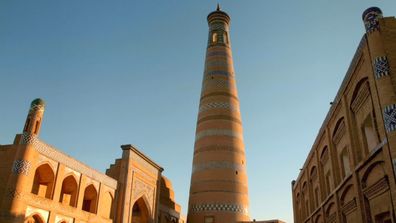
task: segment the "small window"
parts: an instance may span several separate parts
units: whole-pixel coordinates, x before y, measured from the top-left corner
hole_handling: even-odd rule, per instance
[[[204,221],[204,223],[215,223],[215,221],[214,216],[205,216]]]
[[[342,167],[343,173],[342,171],[342,176],[345,177],[349,174],[350,174],[351,171],[349,157],[348,149],[346,148],[344,148],[341,153],[340,158],[342,163]]]
[[[30,124],[30,118],[28,118],[25,124],[24,129],[25,133],[27,131]]]
[[[218,37],[217,33],[213,33],[212,36],[212,43],[216,43],[218,41]]]
[[[377,135],[374,127],[373,122],[371,115],[369,115],[365,120],[362,126],[362,130],[365,140],[366,147],[368,151],[370,151],[374,149],[377,146],[378,142]]]
[[[35,127],[34,134],[37,134],[39,129],[39,126],[40,122],[38,121],[36,121]]]
[[[226,32],[224,32],[223,37],[224,43],[227,44],[228,44],[228,36]]]

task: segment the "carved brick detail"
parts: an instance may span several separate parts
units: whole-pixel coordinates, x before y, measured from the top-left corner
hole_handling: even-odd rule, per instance
[[[369,199],[371,199],[389,190],[389,185],[387,179],[384,177],[372,185],[368,187],[363,190],[364,195]]]
[[[356,96],[351,104],[351,108],[354,113],[356,113],[364,103],[369,96],[370,94],[370,90],[368,84],[369,83],[365,83],[358,91],[357,95]]]
[[[345,214],[348,214],[352,212],[356,209],[357,206],[355,198],[349,201],[345,204],[344,204],[342,208],[342,212]]]
[[[134,178],[133,187],[133,200],[135,200],[142,196],[142,195],[146,195],[150,208],[150,210],[153,210],[154,197],[154,193],[155,191],[153,187],[136,178]]]

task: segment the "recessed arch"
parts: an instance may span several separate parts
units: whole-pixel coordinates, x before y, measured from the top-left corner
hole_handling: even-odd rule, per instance
[[[53,171],[49,164],[45,163],[37,167],[35,172],[32,189],[31,192],[36,195],[50,199],[51,199],[53,190],[55,176]]]
[[[353,185],[351,184],[349,184],[349,186],[348,184],[342,192],[340,198],[340,202],[342,206],[344,204],[346,200],[345,200],[347,197],[348,194],[349,196],[352,191],[352,189]]]
[[[366,84],[368,85],[368,77],[365,77],[360,80],[359,80],[354,89],[351,100],[350,105],[351,110],[353,106],[352,105],[356,98],[361,88]]]
[[[334,139],[335,136],[340,127],[344,122],[344,117],[340,117],[342,118],[338,119],[338,121],[337,121],[332,133],[332,138]]]
[[[71,174],[66,177],[65,178],[62,183],[61,193],[59,202],[63,203],[64,204],[69,205],[73,207],[76,207],[77,199],[78,184],[76,179],[73,174]]]
[[[149,223],[150,219],[150,213],[149,206],[147,200],[144,195],[143,196],[137,199],[134,203],[132,210],[132,223]]]
[[[313,166],[310,171],[310,178],[312,178],[316,176],[317,174],[317,170],[316,166]]]
[[[328,146],[324,146],[321,152],[320,159],[321,160],[323,160],[327,154],[328,152]]]
[[[385,176],[385,171],[383,165],[384,162],[382,161],[377,161],[370,164],[370,165],[366,170],[363,175],[361,180],[363,188],[365,188],[366,187],[368,182],[367,182],[369,177],[374,173],[376,178],[383,178],[381,177]],[[377,170],[379,174],[380,172],[379,176],[376,172],[375,174],[376,170]]]
[[[103,195],[103,196],[100,203],[100,212],[102,217],[110,219],[113,219],[113,201],[114,199],[112,194],[108,191],[106,191]]]
[[[93,184],[89,184],[91,185],[87,186],[84,192],[84,194],[82,210],[92,213],[96,213],[96,208],[97,204],[98,194],[96,189]]]

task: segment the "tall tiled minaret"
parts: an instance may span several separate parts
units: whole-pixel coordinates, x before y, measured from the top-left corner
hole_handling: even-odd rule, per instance
[[[248,209],[248,185],[242,125],[232,57],[229,30],[230,18],[218,5],[217,10],[208,15],[209,34],[204,73],[196,132],[189,201],[187,223],[231,223],[249,220]]]

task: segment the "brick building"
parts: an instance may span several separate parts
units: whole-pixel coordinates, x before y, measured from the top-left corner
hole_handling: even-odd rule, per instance
[[[106,174],[97,171],[40,140],[39,135],[45,107],[44,100],[37,99],[32,102],[22,134],[17,134],[13,144],[7,145],[0,145],[0,223],[113,223],[129,222],[150,223],[154,222],[163,223],[184,223],[180,215],[181,209],[175,201],[171,182],[162,175],[163,168],[158,165],[132,145],[122,145],[122,157],[118,159],[107,169]]]
[[[292,181],[292,187],[294,218],[296,223],[308,222],[312,223],[335,222],[395,222],[396,200],[395,168],[396,164],[396,20],[393,16],[383,18],[380,8],[373,7],[366,10],[363,14],[363,19],[366,29],[345,77],[339,90],[300,173],[296,181]]]

